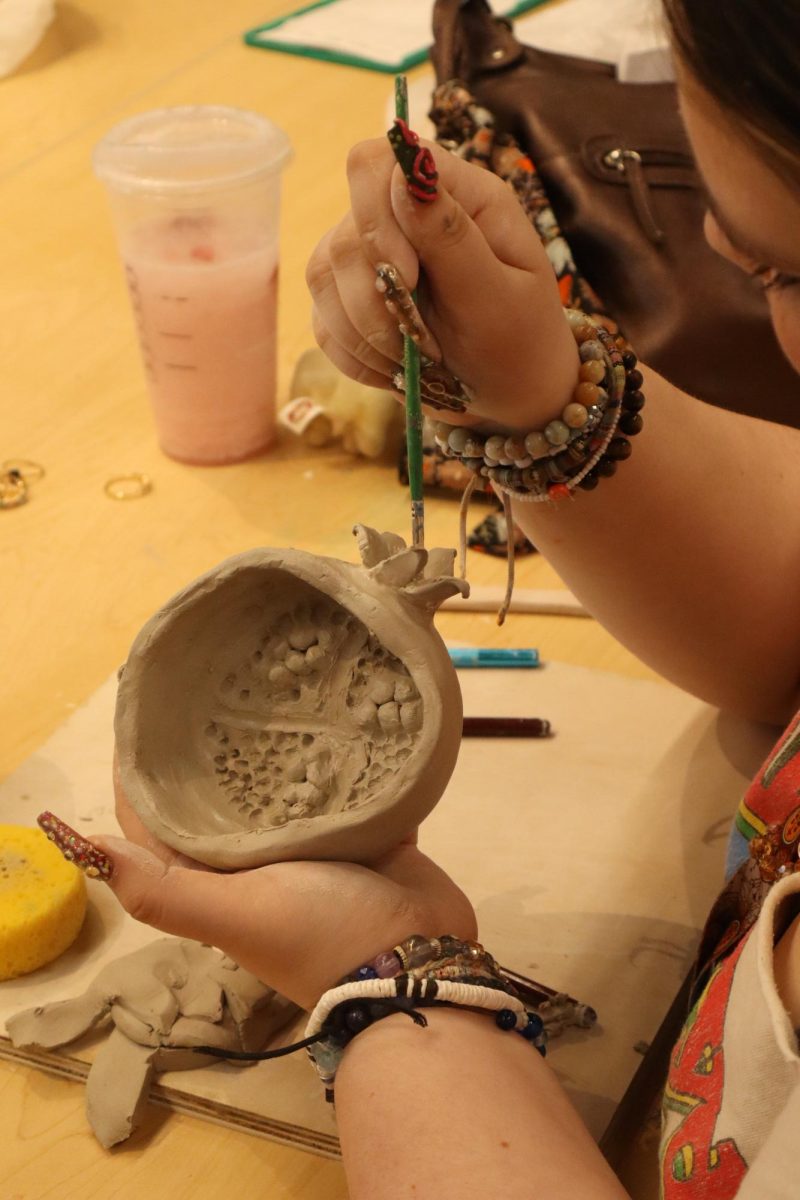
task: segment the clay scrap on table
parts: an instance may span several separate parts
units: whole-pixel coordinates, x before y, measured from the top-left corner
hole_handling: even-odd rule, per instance
[[[231,869],[305,857],[367,861],[395,845],[430,812],[442,795],[454,768],[461,739],[462,707],[457,677],[432,620],[443,599],[469,589],[453,576],[454,550],[408,547],[401,537],[356,526],[361,565],[290,549],[257,549],[229,558],[178,593],[140,630],[121,673],[115,721],[121,780],[129,801],[150,831],[173,848],[208,865]]]
[[[162,1071],[191,1069],[218,1063],[219,1058],[191,1051],[191,1046],[211,1046],[230,1051],[257,1051],[300,1010],[213,947],[186,940],[166,937],[105,966],[82,996],[24,1010],[7,1020],[7,1032],[16,1048],[53,1049],[72,1042],[93,1029],[111,1026],[111,1032],[92,1063],[87,1080],[86,1107],[90,1126],[106,1149],[128,1138],[139,1122],[153,1076]]]

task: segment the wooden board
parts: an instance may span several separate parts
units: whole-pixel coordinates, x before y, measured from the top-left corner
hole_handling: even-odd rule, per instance
[[[552,1062],[596,1138],[601,1138],[641,1061],[642,1044],[652,1041],[688,968],[702,921],[720,882],[726,835],[737,798],[766,749],[770,733],[728,720],[674,688],[553,662],[536,671],[462,671],[466,713],[548,717],[557,733],[549,741],[466,740],[448,792],[421,832],[421,844],[461,883],[476,904],[482,940],[502,963],[594,1005],[601,1023],[592,1033],[570,1033],[552,1044]],[[334,1118],[303,1055],[248,1067],[220,1066],[161,1076],[153,1098],[170,1106],[326,1155],[337,1154]],[[1,819],[31,825],[42,808],[50,808],[86,834],[114,831],[110,779],[115,680],[110,679],[45,745],[0,785]],[[61,960],[29,976],[0,984],[0,1029],[13,1011],[80,993],[104,963],[158,936],[122,913],[109,890],[92,881],[89,917],[76,944]],[[0,1054],[72,1078],[83,1079],[94,1050],[90,1041],[55,1054],[16,1052],[3,1037]]]

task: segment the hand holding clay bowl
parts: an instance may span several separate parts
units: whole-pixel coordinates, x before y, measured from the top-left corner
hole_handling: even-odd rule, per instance
[[[140,630],[121,675],[115,723],[121,782],[130,804],[150,832],[172,848],[210,866],[233,869],[295,859],[370,860],[400,842],[436,805],[451,775],[460,745],[462,709],[456,674],[432,621],[436,608],[449,595],[468,590],[465,582],[453,578],[454,551],[407,548],[401,538],[358,527],[361,566],[293,550],[260,549],[233,556],[177,594]]]

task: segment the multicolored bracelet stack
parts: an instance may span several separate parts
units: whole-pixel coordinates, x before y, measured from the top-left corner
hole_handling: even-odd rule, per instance
[[[429,1007],[452,1007],[493,1014],[498,1029],[516,1032],[544,1057],[547,1040],[569,1027],[591,1029],[597,1022],[597,1012],[590,1006],[500,966],[479,943],[446,936],[435,938],[415,935],[358,968],[322,996],[309,1018],[304,1037],[295,1043],[261,1051],[235,1051],[212,1046],[193,1046],[194,1052],[236,1061],[272,1060],[305,1049],[324,1084],[326,1099],[333,1103],[335,1077],[345,1049],[355,1036],[377,1021],[394,1014],[404,1014],[424,1028],[428,1022],[419,1009]]]
[[[569,496],[576,487],[588,490],[596,486],[600,478],[614,475],[618,463],[631,456],[630,438],[640,432],[643,424],[641,410],[645,401],[641,390],[642,380],[634,353],[620,347],[606,328],[578,310],[567,309],[565,314],[578,346],[581,361],[578,384],[560,417],[550,422],[543,430],[522,434],[484,436],[465,426],[453,426],[440,422],[435,427],[436,440],[445,455],[458,458],[475,474],[490,479],[496,489],[526,501],[558,500]]]
[[[492,1012],[499,1029],[517,1032],[544,1056],[547,1037],[541,1016],[527,1009],[512,985],[503,977],[499,966],[480,944],[451,937],[429,938],[415,935],[364,965],[323,995],[310,1017],[305,1033],[305,1040],[314,1039],[307,1050],[326,1088],[326,1099],[332,1103],[334,1078],[346,1046],[357,1034],[379,1019],[403,1011],[419,1025],[428,1024],[417,1008],[445,1005]]]

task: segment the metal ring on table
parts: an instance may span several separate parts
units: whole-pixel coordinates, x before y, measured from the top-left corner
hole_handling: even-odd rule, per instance
[[[26,484],[38,481],[46,475],[45,468],[35,461],[22,458],[9,458],[0,463],[0,471],[4,473],[15,472],[20,475]]]
[[[28,497],[28,488],[25,480],[18,470],[13,468],[0,471],[0,509],[15,508],[25,503]]]
[[[152,478],[146,474],[135,472],[129,474],[112,477],[105,483],[104,488],[106,495],[115,500],[124,501],[140,499],[152,491]]]

